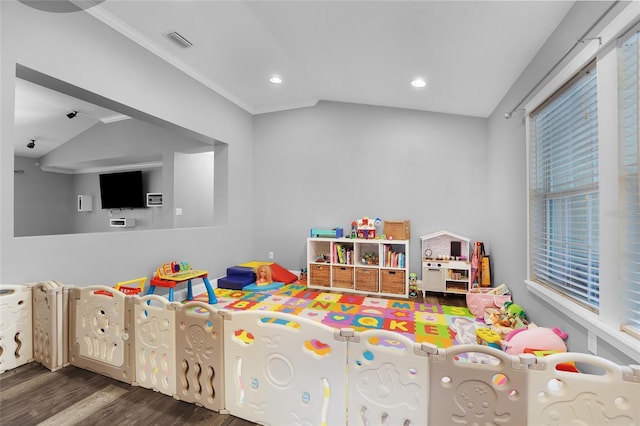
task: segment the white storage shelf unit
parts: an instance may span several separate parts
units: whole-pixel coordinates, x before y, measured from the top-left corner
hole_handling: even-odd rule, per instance
[[[382,240],[337,238],[307,238],[308,287],[318,289],[333,289],[340,291],[368,294],[408,297],[408,278],[409,240]]]

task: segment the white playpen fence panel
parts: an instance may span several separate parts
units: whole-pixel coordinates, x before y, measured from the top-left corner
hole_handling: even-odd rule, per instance
[[[136,383],[140,386],[158,391],[172,397],[176,391],[176,330],[175,307],[163,297],[152,295],[134,298],[135,346]]]
[[[69,289],[57,281],[43,281],[34,284],[32,288],[33,302],[33,346],[34,360],[53,371],[63,367],[68,364],[68,295]]]
[[[70,297],[70,328],[73,332],[73,340],[70,345],[70,356],[71,364],[129,383],[135,380],[135,361],[133,351],[133,342],[135,338],[135,326],[133,320],[133,296],[128,296],[114,288],[103,286],[91,286],[82,288],[72,287]]]
[[[178,378],[176,398],[186,402],[191,402],[212,410],[226,413],[225,406],[225,381],[223,340],[224,332],[223,318],[213,306],[199,301],[180,304],[176,309],[177,332],[176,339],[176,372]]]
[[[538,359],[529,371],[529,379],[528,424],[562,425],[569,424],[600,425],[610,424],[623,425],[640,425],[640,366],[623,367],[597,356],[580,353],[558,353]],[[579,363],[581,373],[559,370],[558,365],[568,363]]]
[[[406,337],[392,332],[380,330],[373,330],[355,334],[348,342],[348,425],[413,425],[417,426],[426,425],[428,420],[429,390],[429,364],[428,353],[423,351],[420,345]]]
[[[509,355],[497,349],[479,345],[466,344],[438,350],[436,354],[430,355],[430,394],[429,425],[466,424],[472,425],[497,424],[526,425],[527,405],[528,400],[527,383],[528,370],[527,363],[536,362],[533,355],[521,358]]]
[[[338,330],[303,317],[276,312],[256,311],[228,312],[224,311],[224,336],[225,384],[226,408],[235,416],[268,425],[312,424],[317,425],[346,425],[346,339],[342,338]]]
[[[32,288],[27,285],[0,285],[0,373],[20,366],[32,360],[33,354],[32,337],[33,333],[32,318]]]

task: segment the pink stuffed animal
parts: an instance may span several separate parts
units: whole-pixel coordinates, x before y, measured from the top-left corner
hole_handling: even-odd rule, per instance
[[[525,349],[544,351],[559,351],[566,352],[567,348],[564,340],[569,336],[557,327],[550,328],[540,327],[530,324],[528,328],[522,328],[514,330],[508,334],[503,342],[503,348],[508,354],[515,355],[525,353]]]

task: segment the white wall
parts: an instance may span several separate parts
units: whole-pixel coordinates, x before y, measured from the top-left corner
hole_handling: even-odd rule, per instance
[[[74,232],[74,212],[76,204],[73,188],[73,176],[64,174],[44,172],[38,168],[32,158],[21,157],[15,157],[14,168],[22,172],[12,174],[15,181],[15,196],[12,200],[14,205],[15,225],[15,235],[25,236],[34,235],[65,234]]]
[[[253,194],[249,193],[244,196],[254,199],[254,258],[267,259],[269,250],[274,252],[274,260],[290,269],[298,269],[306,264],[306,240],[312,227],[344,227],[348,233],[352,221],[365,216],[390,220],[411,220],[410,271],[420,274],[420,236],[443,229],[467,236],[474,240],[491,241],[491,236],[486,230],[487,123],[486,119],[381,107],[329,102],[321,102],[314,107],[255,116],[255,155],[253,164],[254,174]]]
[[[496,283],[506,283],[512,292],[514,301],[525,307],[527,315],[539,325],[549,327],[558,326],[569,334],[568,344],[570,351],[587,352],[587,329],[573,318],[548,306],[545,302],[527,291],[523,282],[527,277],[527,186],[526,130],[523,113],[517,111],[510,120],[505,120],[504,114],[514,108],[517,104],[542,78],[567,51],[608,8],[612,2],[577,2],[566,18],[548,40],[538,54],[508,92],[489,119],[488,169],[489,207],[490,216],[488,232],[490,236],[492,261],[496,267],[493,271]],[[633,360],[608,344],[599,341],[598,355],[621,364],[631,364]],[[610,125],[617,126],[617,122]]]
[[[59,280],[66,284],[85,285],[96,283],[112,284],[118,281],[143,275],[150,276],[159,264],[173,260],[186,260],[199,269],[208,269],[212,276],[223,275],[227,266],[246,260],[246,253],[252,252],[252,200],[241,195],[251,192],[252,169],[243,167],[252,157],[252,119],[250,115],[112,30],[86,13],[55,14],[38,11],[15,1],[1,1],[0,6],[1,63],[0,76],[1,105],[0,191],[0,283],[17,283],[38,280]],[[227,225],[202,228],[137,231],[100,234],[85,234],[13,238],[13,172],[14,80],[16,62],[23,65],[214,139],[228,143],[228,148],[221,157],[228,156],[228,207],[216,206],[218,216],[226,218]]]

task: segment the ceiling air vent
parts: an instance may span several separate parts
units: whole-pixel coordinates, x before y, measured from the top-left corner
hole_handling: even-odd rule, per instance
[[[179,44],[183,47],[188,48],[193,46],[193,43],[192,43],[180,34],[179,33],[174,31],[167,34],[165,35],[169,38],[173,40]]]

